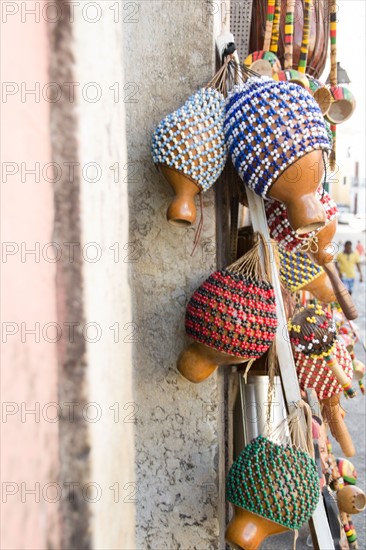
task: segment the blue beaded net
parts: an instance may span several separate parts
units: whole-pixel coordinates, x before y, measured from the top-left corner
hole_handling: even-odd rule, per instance
[[[320,108],[310,93],[294,83],[283,81],[277,82],[265,77],[251,77],[243,84],[236,86],[229,95],[226,105],[225,130],[229,153],[236,169],[244,183],[260,196],[267,197],[270,187],[284,171],[297,160],[309,152],[319,149],[329,152],[331,147],[328,134]]]

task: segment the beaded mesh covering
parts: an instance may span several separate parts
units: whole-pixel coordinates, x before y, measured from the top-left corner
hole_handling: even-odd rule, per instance
[[[228,474],[226,486],[227,499],[233,504],[290,529],[300,529],[311,517],[317,505],[319,498],[319,482],[317,470],[315,463],[307,454],[292,447],[275,444],[261,435],[251,442],[234,462]]]
[[[270,234],[270,236],[290,252],[300,250],[306,240],[316,235],[316,232],[307,233],[299,237],[290,225],[287,215],[287,211],[285,205],[273,199],[269,199],[268,201],[265,201],[265,207]],[[316,194],[324,208],[327,220],[326,224],[327,224],[336,218],[338,214],[337,206],[335,202],[325,190],[318,189]]]
[[[232,273],[226,270],[221,270],[213,273],[193,294],[187,306],[185,324],[187,334],[197,341],[208,346],[237,357],[241,357],[245,360],[258,358],[266,352],[274,339],[277,326],[276,307],[274,290],[270,283],[249,278],[245,276]]]
[[[314,357],[319,356],[327,356],[331,351],[336,341],[336,325],[331,313],[323,308],[318,304],[315,305],[311,304],[306,308],[301,308],[288,323],[288,327],[291,344],[295,350]]]
[[[316,391],[318,398],[321,400],[343,392],[343,389],[322,357],[313,358],[295,350],[294,357],[299,383],[301,389],[312,388]],[[353,373],[352,360],[344,345],[340,341],[336,341],[333,352],[338,362],[350,380],[352,379]]]
[[[310,93],[295,84],[288,82],[276,82],[266,77],[252,77],[243,84],[234,88],[227,98],[226,106],[225,129],[227,144],[234,165],[244,183],[260,196],[266,197],[271,186],[284,171],[297,160],[309,152],[318,149],[330,151],[330,143],[322,114],[318,105]]]
[[[224,97],[218,90],[211,88],[202,88],[188,99],[182,107],[165,117],[158,125],[153,135],[152,142],[152,156],[155,164],[162,164],[181,172],[197,184],[202,191],[209,189],[219,177],[225,165],[227,157],[227,150],[223,127],[225,102]]]
[[[317,278],[323,273],[323,269],[312,262],[305,253],[297,252],[290,253],[279,245],[278,249],[280,262],[280,268],[279,273],[281,281],[290,292],[296,292]]]

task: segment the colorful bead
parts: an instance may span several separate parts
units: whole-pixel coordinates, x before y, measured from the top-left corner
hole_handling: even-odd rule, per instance
[[[337,458],[336,461],[338,470],[346,485],[355,485],[358,475],[356,470],[354,466],[348,459],[342,458]]]
[[[237,357],[241,357],[245,360],[258,358],[267,351],[274,339],[278,323],[276,313],[276,304],[274,290],[271,284],[265,281],[260,281],[224,270],[215,272],[194,292],[187,306],[185,324],[187,334],[197,341],[208,346]]]
[[[317,469],[314,461],[308,455],[289,446],[283,446],[276,444],[260,435],[249,443],[233,464],[227,476],[226,489],[227,499],[233,504],[291,529],[298,529],[310,519],[318,503],[319,497],[319,486]]]
[[[291,253],[281,246],[278,246],[279,257],[280,261],[280,268],[279,273],[281,281],[286,288],[291,292],[296,292],[317,278],[323,273],[323,269],[312,262],[305,253],[297,252]]]
[[[326,357],[331,354],[334,347],[336,335],[336,325],[331,313],[325,310],[318,304],[312,304],[305,308],[301,308],[292,319],[288,323],[288,328],[291,342],[295,350],[315,358],[322,357]],[[301,326],[300,334],[293,329],[293,326]]]
[[[316,392],[319,399],[322,400],[337,394],[341,393],[343,389],[328,366],[326,360],[320,357],[310,357],[301,352],[294,350],[294,356],[295,364],[300,387],[303,391],[308,388],[313,388]],[[351,379],[352,375],[352,361],[350,356],[344,345],[340,342],[336,341],[334,349],[334,354],[337,361],[344,371],[347,376]]]
[[[285,205],[273,199],[265,200],[265,207],[270,236],[280,244],[285,249],[290,252],[301,251],[301,248],[312,238],[316,236],[316,231],[305,234],[300,237],[292,228],[288,220],[287,211]],[[321,203],[325,211],[326,217],[326,225],[335,219],[338,215],[338,209],[335,202],[325,190],[323,193],[323,189],[319,188],[315,194]]]

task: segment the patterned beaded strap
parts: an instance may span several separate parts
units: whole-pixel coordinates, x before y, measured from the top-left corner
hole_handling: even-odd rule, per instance
[[[285,43],[284,66],[285,69],[292,68],[293,64],[293,46],[294,24],[294,20],[295,0],[287,0],[286,12],[285,33]]]
[[[270,45],[270,51],[276,54],[277,54],[278,50],[279,34],[280,21],[281,11],[281,0],[276,0],[274,18],[273,20],[272,33]]]
[[[268,51],[270,47],[272,32],[274,18],[275,10],[275,0],[268,0],[267,7],[266,27],[265,32],[264,42],[263,46],[263,50]]]
[[[298,67],[298,71],[302,73],[306,73],[307,59],[308,58],[309,40],[311,22],[312,4],[312,0],[305,0],[304,14],[303,29],[302,41],[301,46],[299,63]]]

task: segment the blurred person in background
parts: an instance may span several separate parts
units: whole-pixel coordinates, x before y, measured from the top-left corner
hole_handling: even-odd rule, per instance
[[[356,247],[355,248],[359,255],[361,259],[363,259],[365,255],[365,250],[361,242],[362,241],[357,241]]]
[[[360,266],[360,256],[358,252],[352,250],[352,241],[346,241],[345,243],[343,252],[338,253],[336,259],[336,263],[338,271],[343,282],[351,295],[355,280],[356,271],[356,267],[360,275],[360,282],[364,281],[363,280],[362,272]]]

